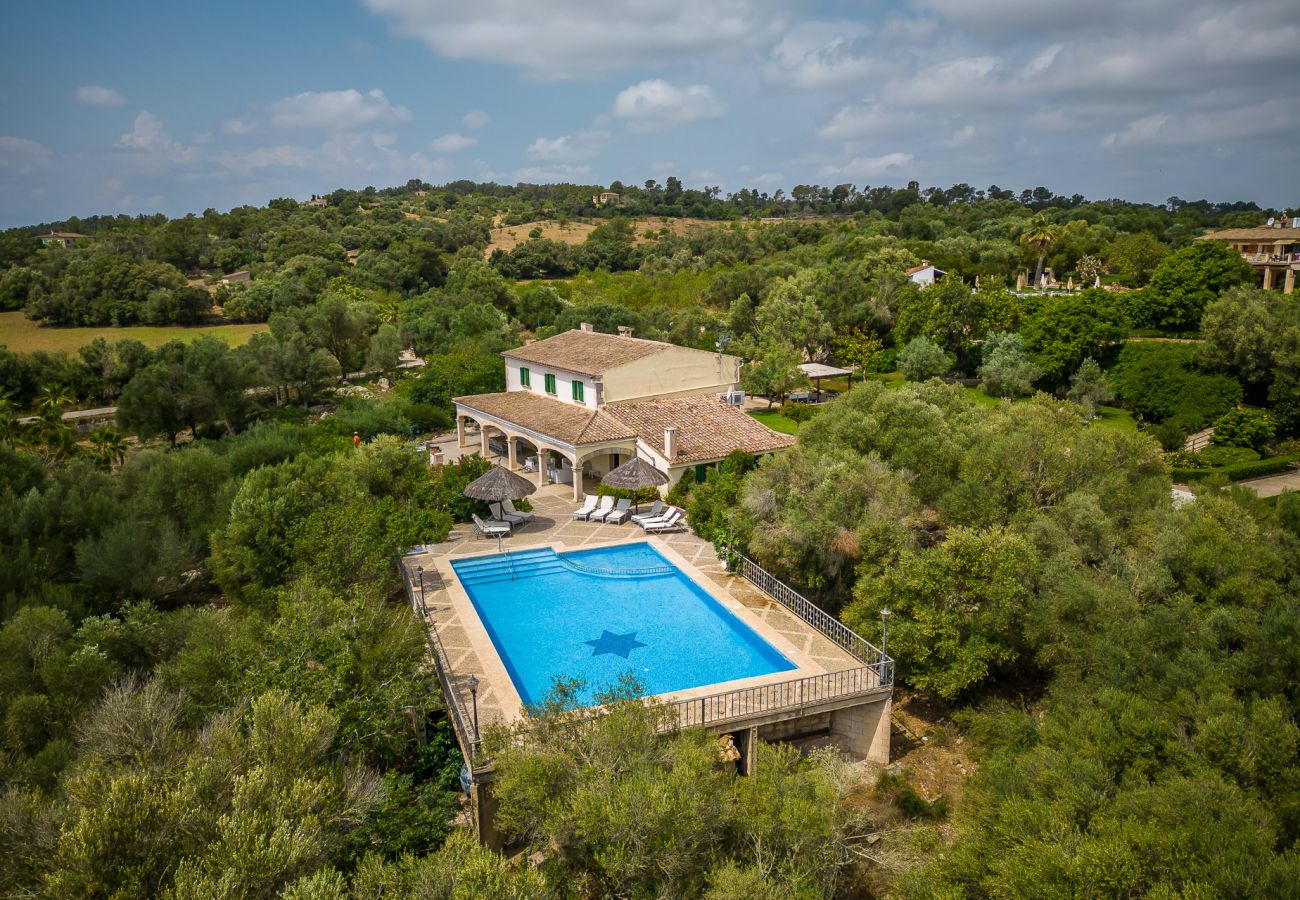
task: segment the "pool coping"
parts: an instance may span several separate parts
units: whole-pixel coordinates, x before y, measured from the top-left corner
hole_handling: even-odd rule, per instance
[[[657,536],[634,535],[602,545],[601,549],[647,542],[712,599],[748,627],[759,637],[793,663],[796,668],[653,695],[653,699],[670,703],[701,698],[723,692],[780,683],[834,671],[822,665],[765,622],[744,604],[728,595],[705,573]],[[488,680],[500,703],[502,722],[511,724],[525,717],[525,705],[476,607],[456,574],[452,561],[503,556],[494,549],[479,553],[439,557],[432,561],[441,578],[449,604],[483,670],[479,677]],[[560,555],[581,550],[558,541],[543,541],[534,544],[518,545],[511,552],[551,549]]]

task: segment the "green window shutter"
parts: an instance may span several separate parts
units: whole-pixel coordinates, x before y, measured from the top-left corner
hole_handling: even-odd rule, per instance
[[[572,397],[574,401],[580,403],[584,402],[584,382],[576,380],[572,382]]]
[[[553,394],[557,393],[556,376],[552,374],[544,374],[544,388],[546,393]]]
[[[520,372],[520,381],[522,386],[526,387],[530,387],[530,370],[525,367],[521,367]]]

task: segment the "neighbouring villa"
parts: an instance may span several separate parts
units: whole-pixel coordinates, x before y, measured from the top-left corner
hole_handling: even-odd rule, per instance
[[[503,456],[507,467],[534,475],[540,485],[571,482],[575,501],[584,498],[584,479],[597,479],[637,454],[669,476],[669,487],[691,469],[701,481],[706,471],[737,449],[758,456],[792,446],[794,438],[775,432],[746,414],[739,385],[741,361],[738,357],[618,334],[599,333],[585,326],[505,352],[506,391],[455,398],[458,446],[468,447],[468,427],[477,428],[482,456]]]
[[[1240,254],[1262,276],[1262,287],[1266,290],[1274,289],[1280,281],[1284,293],[1289,294],[1294,291],[1297,271],[1300,267],[1300,217],[1290,219],[1289,227],[1285,222],[1275,223],[1272,219],[1265,226],[1220,230],[1201,236],[1197,240],[1216,240],[1225,242]]]

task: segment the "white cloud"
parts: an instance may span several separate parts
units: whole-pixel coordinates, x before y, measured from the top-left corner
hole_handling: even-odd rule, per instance
[[[753,178],[752,182],[757,185],[773,185],[785,183],[785,176],[782,172],[776,171],[769,171],[761,174]]]
[[[587,165],[576,165],[555,164],[547,166],[538,166],[521,168],[513,172],[514,181],[547,183],[573,181],[588,178],[591,173],[591,167]]]
[[[456,0],[364,0],[367,8],[388,20],[396,33],[421,40],[441,56],[517,66],[544,80],[673,64],[678,61],[743,59],[760,50],[763,43],[779,34],[785,21],[778,0],[721,0],[717,3],[694,0],[611,0],[595,5],[586,0],[478,0],[472,4]]]
[[[829,139],[841,139],[861,137],[888,131],[896,127],[898,117],[889,112],[880,104],[872,100],[868,100],[842,107],[831,120],[816,131],[817,136]]]
[[[51,155],[49,150],[40,143],[24,138],[0,135],[0,171],[9,171],[19,175],[32,175],[44,168]]]
[[[234,118],[230,118],[223,121],[221,125],[221,130],[223,134],[239,136],[252,133],[255,129],[255,125],[251,122],[244,119]]]
[[[857,157],[842,166],[824,166],[820,172],[821,177],[847,176],[852,177],[877,177],[894,172],[905,171],[912,168],[914,157],[911,153],[893,152],[881,156],[873,157]]]
[[[1102,139],[1102,145],[1109,147],[1150,143],[1159,135],[1170,118],[1167,114],[1153,114],[1130,122],[1123,131],[1110,133]]]
[[[476,109],[466,113],[462,118],[462,124],[467,128],[475,130],[481,129],[490,122],[490,117],[488,113],[482,110]]]
[[[118,146],[145,151],[168,152],[182,149],[180,144],[165,130],[160,120],[147,111],[141,111],[134,120],[132,131],[120,135]]]
[[[336,129],[351,129],[379,123],[399,123],[409,121],[412,115],[405,107],[392,104],[381,89],[373,89],[364,94],[354,89],[334,91],[308,91],[274,102],[270,108],[273,124],[285,127]]]
[[[650,130],[721,117],[726,114],[727,108],[707,85],[690,85],[679,88],[662,79],[648,79],[626,88],[617,95],[613,108],[613,114],[630,122],[632,127],[641,130]]]
[[[599,153],[608,137],[608,133],[601,131],[588,131],[570,135],[563,135],[553,138],[540,137],[527,147],[526,154],[529,159],[541,161],[581,161],[591,159]]]
[[[884,60],[872,54],[866,40],[871,32],[861,24],[849,22],[809,22],[795,26],[785,33],[772,49],[769,59],[762,69],[764,77],[769,81],[803,89],[821,89],[862,81],[883,70]]]
[[[115,89],[99,85],[85,85],[77,87],[74,91],[74,96],[77,101],[86,105],[102,108],[113,108],[123,106],[127,102],[125,96]]]
[[[969,143],[974,137],[976,133],[976,129],[974,125],[967,124],[953,133],[947,142],[947,146],[955,148]]]
[[[458,133],[448,133],[432,140],[429,145],[435,152],[444,153],[455,153],[474,146],[478,143],[476,138],[465,136]]]

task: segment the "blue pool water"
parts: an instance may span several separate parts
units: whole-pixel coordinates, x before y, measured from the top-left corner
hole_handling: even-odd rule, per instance
[[[525,705],[535,705],[545,699],[557,678],[580,678],[585,684],[581,699],[586,702],[630,671],[652,695],[794,669],[795,665],[645,542],[563,554],[544,549],[454,561],[453,568],[472,601]]]

